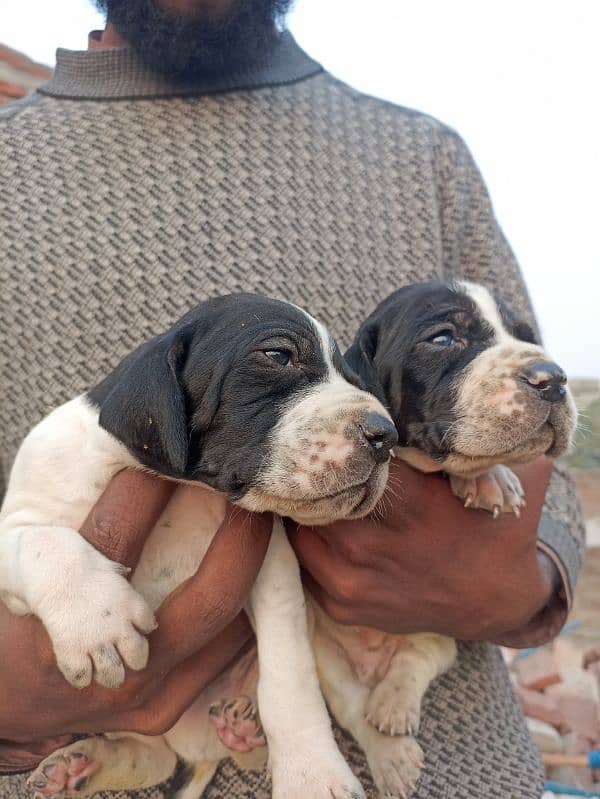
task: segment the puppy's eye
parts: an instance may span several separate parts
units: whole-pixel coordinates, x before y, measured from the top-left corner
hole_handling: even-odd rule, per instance
[[[265,356],[280,366],[285,367],[292,365],[292,354],[289,350],[277,349],[273,349],[269,350],[264,351]]]
[[[427,341],[432,344],[443,347],[448,347],[452,346],[455,342],[454,334],[453,331],[448,330],[444,331],[438,332],[436,334],[430,337]]]

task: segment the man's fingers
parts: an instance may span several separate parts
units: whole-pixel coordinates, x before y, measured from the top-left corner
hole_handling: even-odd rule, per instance
[[[250,653],[254,646],[254,640],[251,626],[245,614],[239,614],[230,624],[213,638],[210,644],[174,667],[163,679],[157,682],[157,689],[143,704],[139,709],[121,714],[110,714],[103,731],[116,731],[124,729],[151,735],[161,734],[171,728],[182,714],[202,692],[211,683],[224,671],[244,655],[250,660],[254,657]]]
[[[164,601],[157,614],[159,625],[151,637],[151,662],[153,666],[167,671],[202,647],[236,617],[242,608],[254,583],[267,551],[272,527],[271,514],[252,514],[230,506],[226,515],[195,575],[180,586]]]
[[[337,559],[340,565],[345,566],[338,554],[322,536],[311,527],[300,527],[296,525],[290,525],[287,529],[288,537],[302,568],[311,575],[314,581],[322,586],[330,584],[333,570],[332,561]]]
[[[133,568],[139,559],[144,543],[176,488],[176,484],[137,470],[128,469],[120,472],[113,478],[91,511],[80,529],[81,534],[96,548],[112,560]]]

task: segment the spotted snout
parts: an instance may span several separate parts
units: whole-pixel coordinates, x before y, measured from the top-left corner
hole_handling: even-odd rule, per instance
[[[515,342],[514,344],[493,346],[476,357],[467,370],[457,392],[456,411],[457,420],[451,435],[452,461],[464,457],[471,460],[470,471],[477,470],[477,459],[487,459],[489,463],[500,461],[505,464],[527,462],[543,454],[558,456],[567,451],[571,445],[576,423],[576,409],[568,387],[566,375],[560,366],[549,359],[541,347]]]
[[[390,452],[398,440],[396,429],[387,411],[375,397],[340,379],[323,384],[290,405],[271,437],[269,462],[259,477],[258,484],[247,492],[239,504],[253,510],[275,507],[280,514],[290,516],[306,524],[323,524],[337,519],[362,516],[372,510],[385,489]]]

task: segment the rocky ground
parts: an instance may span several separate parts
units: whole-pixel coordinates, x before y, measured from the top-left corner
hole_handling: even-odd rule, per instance
[[[569,460],[573,469],[586,520],[587,540],[587,555],[576,592],[572,618],[582,624],[574,638],[583,646],[587,644],[600,646],[600,381],[590,381],[574,381],[574,388],[580,413],[580,429],[575,450]]]
[[[573,764],[557,764],[557,759],[580,757],[600,747],[600,380],[572,382],[580,414],[580,427],[575,450],[569,458],[576,480],[586,520],[588,549],[577,589],[567,632],[552,645],[528,654],[522,652],[512,664],[516,688],[532,731],[546,761],[554,760],[554,765],[547,764],[547,779],[579,789],[580,793],[545,792],[544,799],[577,795],[600,797],[600,770]]]

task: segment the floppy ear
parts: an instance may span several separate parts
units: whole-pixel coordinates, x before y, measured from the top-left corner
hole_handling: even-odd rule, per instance
[[[354,341],[343,357],[350,367],[364,382],[368,391],[375,395],[380,401],[385,402],[384,392],[375,367],[375,356],[377,348],[379,329],[379,322],[373,319],[368,321],[361,326]]]
[[[539,336],[530,324],[517,318],[515,314],[509,306],[501,300],[497,300],[497,304],[502,318],[510,334],[520,341],[536,345],[540,344]]]
[[[188,458],[188,430],[185,395],[180,380],[181,372],[186,355],[186,345],[181,331],[163,335],[145,344],[125,360],[113,375],[89,394],[100,406],[99,424],[127,447],[141,463],[158,472],[172,476],[184,476]]]

